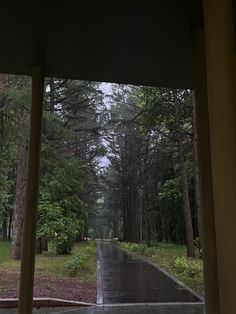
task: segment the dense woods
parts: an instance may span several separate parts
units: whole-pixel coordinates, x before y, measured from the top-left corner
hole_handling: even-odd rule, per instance
[[[187,243],[187,256],[194,256],[194,240],[201,237],[201,229],[199,205],[196,136],[193,92],[189,90],[178,90],[110,84],[106,85],[94,82],[53,79],[47,79],[45,83],[45,97],[42,138],[39,205],[38,214],[37,253],[47,249],[47,242],[52,241],[56,254],[64,254],[70,252],[73,242],[87,237],[118,238],[132,242],[143,242],[149,245],[161,241],[166,242]],[[26,77],[8,76],[0,76],[0,229],[2,238],[12,240],[12,258],[20,259],[22,228],[24,217],[24,199],[26,182],[30,95],[30,79]]]

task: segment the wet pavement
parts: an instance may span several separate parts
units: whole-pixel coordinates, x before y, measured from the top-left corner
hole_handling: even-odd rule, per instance
[[[99,258],[98,263],[99,267],[98,276],[98,301],[104,305],[77,308],[73,307],[67,308],[48,308],[34,309],[32,313],[37,314],[49,313],[52,314],[204,314],[204,304],[196,294],[166,273],[154,266],[138,258],[135,258],[127,252],[108,242],[98,242],[98,248]],[[0,314],[17,314],[17,309],[0,309]]]
[[[139,303],[162,302],[201,302],[197,295],[165,273],[154,266],[141,259],[134,257],[118,247],[110,243],[104,242],[99,242],[98,245],[101,271],[103,303],[105,304],[122,303]]]
[[[101,306],[95,307],[77,308],[50,308],[34,309],[33,313],[36,314],[50,313],[51,314],[203,314],[204,312],[202,304],[194,304],[196,305],[188,304],[161,304],[157,305],[136,305],[114,306]],[[17,309],[1,309],[0,314],[17,314]]]

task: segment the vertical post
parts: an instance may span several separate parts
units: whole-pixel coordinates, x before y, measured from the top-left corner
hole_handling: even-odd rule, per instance
[[[219,296],[217,260],[215,224],[214,202],[213,198],[212,183],[211,158],[210,143],[209,126],[208,105],[207,92],[206,71],[205,56],[204,33],[202,28],[195,33],[194,44],[193,65],[195,81],[196,112],[197,120],[198,155],[199,159],[200,181],[200,201],[201,215],[203,227],[203,249],[204,271],[205,298],[206,302],[206,313],[212,314],[210,313],[220,314]]]
[[[35,239],[36,233],[37,213],[38,197],[39,175],[41,140],[41,130],[43,106],[44,78],[42,68],[39,66],[32,66],[32,94],[31,115],[30,128],[29,149],[28,164],[27,185],[24,218],[23,235],[22,254],[21,267],[20,282],[19,305],[19,314],[32,314],[33,291],[34,279],[35,257]]]
[[[235,269],[236,261],[236,204],[235,200],[236,192],[236,87],[236,77],[235,43],[234,32],[233,9],[231,0],[204,0],[204,19],[207,84],[208,98],[210,139],[211,149],[212,183],[215,213],[215,222],[218,274],[220,305],[220,314],[235,314],[235,291],[236,273]]]

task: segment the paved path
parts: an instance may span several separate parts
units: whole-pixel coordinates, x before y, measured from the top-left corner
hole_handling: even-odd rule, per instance
[[[174,305],[166,304],[161,304],[159,305],[147,305],[139,306],[135,305],[129,306],[105,306],[82,308],[78,309],[74,308],[56,308],[52,309],[49,308],[35,309],[32,314],[47,314],[45,313],[52,314],[203,314],[203,306],[199,304],[193,306],[190,304],[179,305],[179,304]],[[8,310],[0,310],[0,314],[17,314],[17,309],[10,309]]]
[[[135,258],[132,255],[112,244],[107,242],[98,242],[98,248],[101,272],[101,283],[103,303],[106,304],[127,303],[178,302],[202,302],[197,296],[188,289],[166,274],[157,268],[141,259]]]
[[[103,289],[100,292],[100,297],[105,305],[82,308],[50,308],[34,309],[33,314],[40,314],[48,313],[52,314],[204,314],[204,305],[200,301],[197,296],[167,275],[155,267],[147,263],[140,259],[133,258],[130,254],[107,242],[100,242],[98,246],[100,261],[101,278],[98,290]],[[0,309],[0,314],[17,314],[17,309]]]

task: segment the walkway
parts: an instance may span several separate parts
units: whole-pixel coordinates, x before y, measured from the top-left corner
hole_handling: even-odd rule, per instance
[[[99,242],[98,245],[99,256],[101,265],[102,289],[103,293],[103,304],[125,303],[178,302],[199,302],[200,300],[198,296],[182,285],[167,274],[150,264],[140,259],[134,257],[118,247],[107,242]]]
[[[98,272],[98,295],[98,299],[100,306],[80,308],[54,308],[34,309],[34,314],[48,313],[53,314],[57,314],[61,313],[66,314],[159,314],[204,314],[204,306],[198,296],[168,275],[150,264],[139,259],[133,257],[125,251],[107,242],[99,242],[98,245],[100,273]],[[6,310],[2,309],[0,314],[17,314],[17,310],[13,309]]]
[[[123,306],[104,306],[106,307],[101,306],[84,308],[59,308],[49,309],[51,308],[34,309],[33,314],[93,314],[203,314],[203,306],[199,304],[194,306],[190,304],[181,305],[177,304],[175,305],[163,304],[158,305],[147,305],[139,306],[135,305]],[[17,314],[17,309],[10,309],[8,310],[0,310],[0,314]]]

